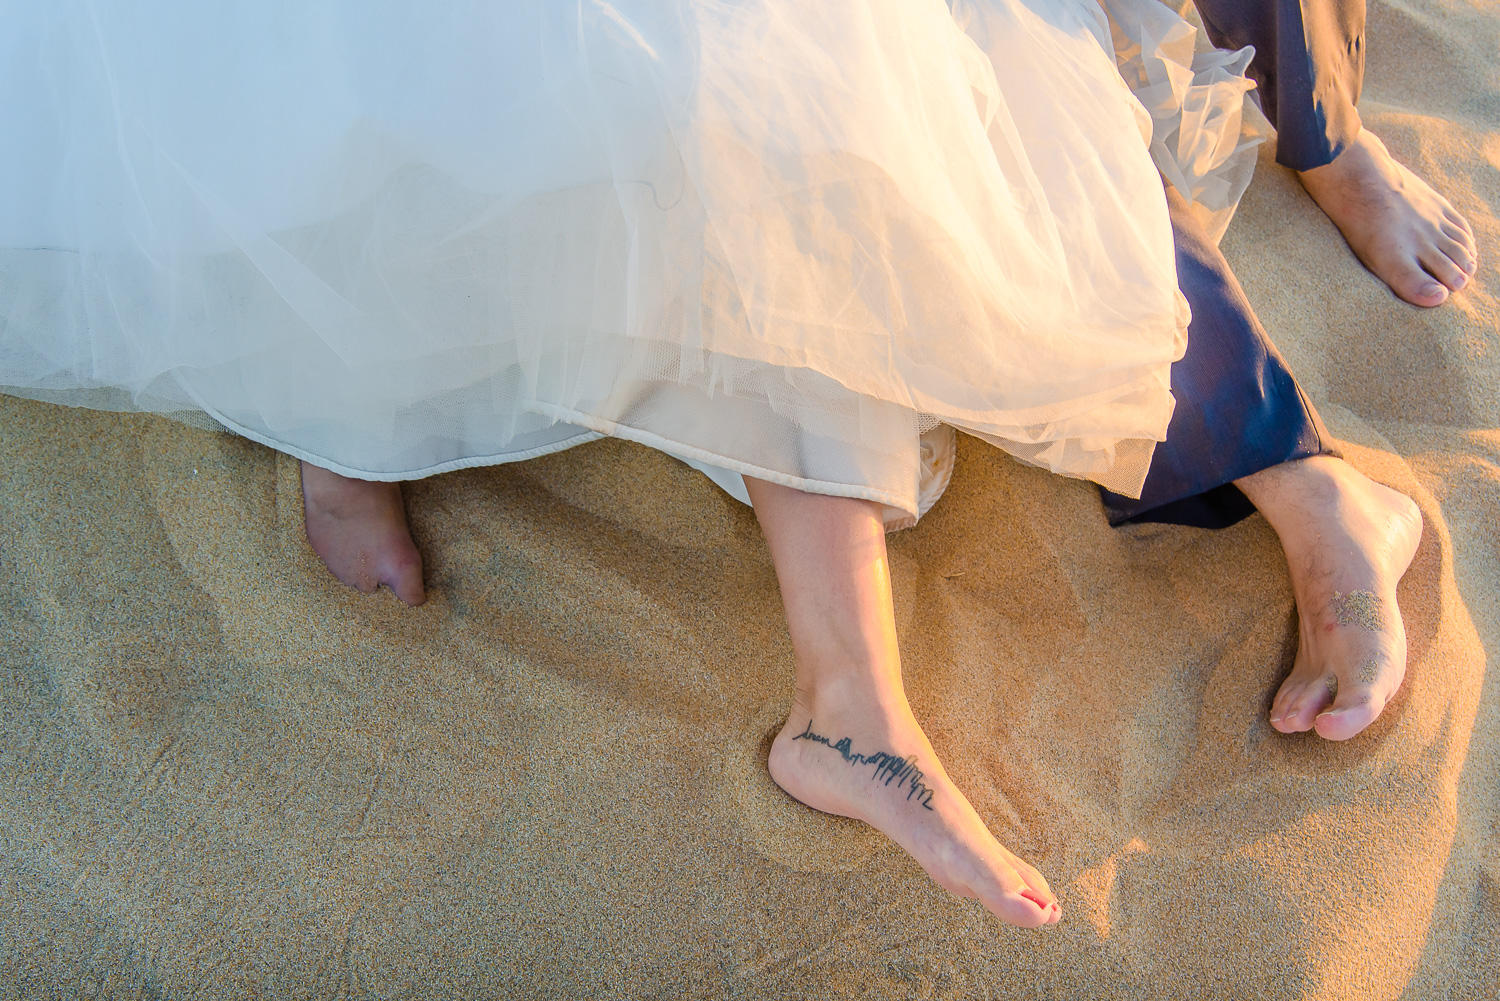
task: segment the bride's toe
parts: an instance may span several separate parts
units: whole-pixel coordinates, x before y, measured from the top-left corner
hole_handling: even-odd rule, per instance
[[[985,907],[1005,920],[1022,927],[1033,928],[1055,923],[1060,914],[1060,909],[1054,901],[1047,900],[1035,890],[1022,883],[1019,887],[1002,889],[998,888],[976,894]]]

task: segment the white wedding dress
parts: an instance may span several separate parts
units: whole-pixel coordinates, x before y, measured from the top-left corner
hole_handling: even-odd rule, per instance
[[[819,492],[873,499],[908,521],[932,503],[955,426],[1056,471],[1137,493],[1172,411],[1167,369],[1184,351],[1186,322],[1158,165],[1234,201],[1242,78],[1227,59],[1194,66],[1184,23],[1152,0],[1111,0],[1114,30],[1095,0],[480,0],[211,3],[0,0],[0,392],[94,407],[195,415],[332,470],[367,479],[409,479],[459,467],[527,458],[608,434],[647,443],[732,479],[744,473]]]

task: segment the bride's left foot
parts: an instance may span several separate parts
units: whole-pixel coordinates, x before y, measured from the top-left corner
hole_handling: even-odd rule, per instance
[[[1293,668],[1276,695],[1269,715],[1272,726],[1285,734],[1313,729],[1324,738],[1343,741],[1357,734],[1377,718],[1401,685],[1406,667],[1406,637],[1397,599],[1397,584],[1414,557],[1422,531],[1421,513],[1410,498],[1371,480],[1340,459],[1316,456],[1279,465],[1236,482],[1275,527],[1286,553],[1299,615],[1299,647]]]
[[[357,480],[302,462],[301,469],[307,537],[327,568],[343,583],[370,594],[384,583],[405,603],[416,607],[425,601],[421,557],[411,537],[399,484]]]

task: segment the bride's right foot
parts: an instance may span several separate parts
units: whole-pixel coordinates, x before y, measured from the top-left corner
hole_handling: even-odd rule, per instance
[[[335,578],[365,593],[371,593],[384,583],[405,603],[416,607],[425,601],[421,557],[411,537],[399,484],[351,479],[302,461],[301,470],[307,536],[311,545]]]
[[[773,778],[790,796],[820,811],[859,820],[879,829],[908,852],[939,885],[962,897],[975,899],[1002,919],[1022,927],[1035,927],[1059,921],[1061,908],[1042,875],[999,844],[969,802],[951,782],[900,693],[880,701],[851,691],[849,696],[798,698],[788,721],[771,746],[768,767]]]
[[[963,794],[953,785],[911,712],[904,693],[896,634],[882,508],[872,502],[810,494],[749,477],[745,481],[773,557],[785,605],[797,671],[797,695],[788,721],[771,746],[768,765],[772,778],[794,798],[818,810],[864,821],[899,843],[941,886],[961,896],[976,899],[1001,919],[1028,928],[1057,922],[1061,914],[1057,902],[1040,873],[1000,846]]]

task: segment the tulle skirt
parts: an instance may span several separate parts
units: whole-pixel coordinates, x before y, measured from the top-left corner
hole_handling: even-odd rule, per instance
[[[705,464],[821,492],[871,498],[908,517],[919,512],[934,427],[955,426],[1056,471],[1137,493],[1172,410],[1167,369],[1184,350],[1186,319],[1148,114],[1122,79],[1101,7],[1078,0],[434,0],[430,3],[136,0],[128,4],[0,2],[0,367],[4,392],[95,407],[196,414],[309,461],[363,479],[408,479],[468,465],[523,459],[605,434],[631,438]]]

